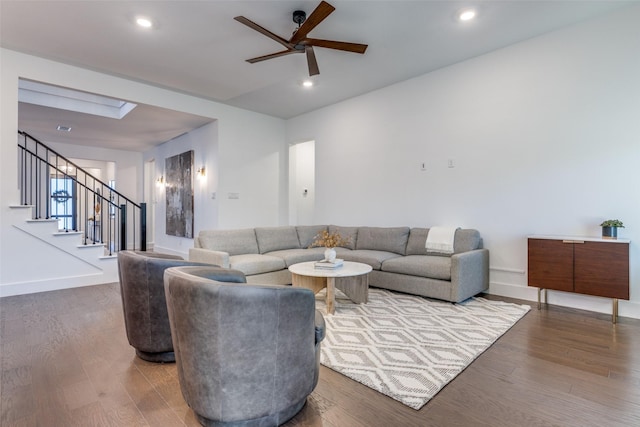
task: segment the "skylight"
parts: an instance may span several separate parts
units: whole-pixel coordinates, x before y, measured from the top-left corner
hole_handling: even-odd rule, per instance
[[[88,114],[117,119],[121,119],[125,116],[137,106],[137,104],[103,96],[26,80],[19,79],[19,101],[32,104]]]

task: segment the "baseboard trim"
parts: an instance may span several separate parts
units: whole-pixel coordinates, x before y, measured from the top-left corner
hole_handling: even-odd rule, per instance
[[[107,274],[101,274],[76,276],[25,282],[9,283],[0,285],[0,298],[12,296],[28,294],[80,287],[97,285],[116,282],[119,280],[116,271],[115,275]]]
[[[558,291],[547,291],[548,302],[549,304],[607,314],[612,314],[612,299]],[[489,294],[521,299],[534,302],[537,305],[537,296],[538,288],[526,286],[520,286],[506,283],[494,282],[490,282]],[[619,317],[624,317],[640,319],[640,303],[632,301],[619,300]]]

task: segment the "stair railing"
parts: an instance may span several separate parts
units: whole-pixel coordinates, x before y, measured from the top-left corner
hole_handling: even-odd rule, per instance
[[[114,184],[107,184],[25,132],[18,130],[18,164],[21,204],[33,206],[33,219],[58,219],[61,232],[82,231],[82,241],[84,245],[95,244],[104,244],[109,256],[123,249],[146,250],[146,203],[137,204],[114,189]]]

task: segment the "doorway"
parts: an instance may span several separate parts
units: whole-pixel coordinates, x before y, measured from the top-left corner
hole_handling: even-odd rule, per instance
[[[309,141],[291,145],[289,149],[289,225],[305,225],[314,224],[315,218],[315,141]]]

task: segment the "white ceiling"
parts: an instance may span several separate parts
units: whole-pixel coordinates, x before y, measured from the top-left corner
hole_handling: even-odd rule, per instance
[[[321,0],[237,1],[24,1],[0,0],[0,43],[3,47],[182,92],[282,118],[289,118],[513,44],[602,14],[638,1],[597,0],[543,1],[514,0],[510,1],[356,1],[328,0],[337,9],[310,33],[310,37],[369,44],[368,50],[362,55],[320,48],[315,49],[321,75],[315,77],[315,88],[303,89],[300,82],[308,76],[305,55],[291,55],[253,64],[246,63],[246,59],[283,50],[282,46],[236,21],[232,18],[241,14],[286,39],[295,27],[290,14],[299,8],[310,14]],[[477,9],[478,15],[474,22],[461,23],[456,20],[456,12],[471,5]],[[28,125],[30,115],[46,115],[45,107],[20,107],[21,125]],[[144,30],[133,24],[137,15],[149,16],[157,24],[152,30]],[[159,129],[158,138],[167,136]]]

